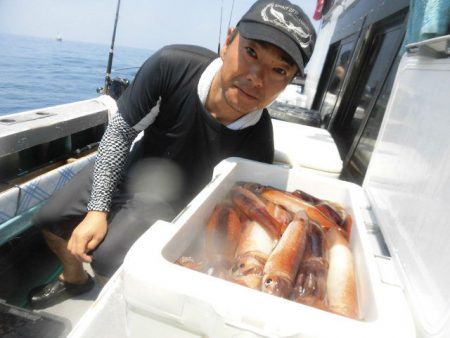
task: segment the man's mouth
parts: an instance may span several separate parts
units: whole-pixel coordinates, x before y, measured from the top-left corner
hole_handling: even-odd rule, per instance
[[[249,99],[253,100],[257,100],[257,96],[256,96],[252,93],[250,93],[247,91],[237,86],[236,87],[240,93]]]

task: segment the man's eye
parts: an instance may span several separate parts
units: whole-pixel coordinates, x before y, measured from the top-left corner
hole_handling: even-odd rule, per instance
[[[281,68],[274,68],[274,71],[279,74],[282,75],[287,75],[287,71],[285,69]]]
[[[256,57],[256,52],[250,47],[245,47],[245,49],[248,55],[250,55],[252,57]]]

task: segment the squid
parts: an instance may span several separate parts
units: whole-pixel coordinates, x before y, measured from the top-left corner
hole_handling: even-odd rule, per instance
[[[192,256],[181,256],[174,262],[177,264],[184,267],[197,271],[201,272],[205,272],[207,266],[205,261],[203,260],[199,260],[199,259]]]
[[[277,239],[268,233],[258,222],[248,219],[244,223],[242,232],[239,244],[236,250],[235,258],[232,270],[232,281],[254,289],[259,289],[264,267],[269,256],[273,249]]]
[[[343,231],[347,239],[349,239],[351,234],[352,226],[353,221],[351,215],[340,205],[336,203],[329,201],[323,201],[315,206],[325,214],[329,215],[329,217],[334,219],[339,226],[341,231]]]
[[[349,237],[352,224],[351,215],[339,204],[310,195],[300,190],[289,192],[251,182],[239,182],[230,192],[227,199],[217,205],[208,219],[205,234],[205,239],[199,247],[175,262],[180,265],[237,283],[241,285],[358,320],[358,302],[353,258],[349,243]]]
[[[192,242],[190,246],[186,250],[175,262],[175,264],[182,266],[186,268],[200,272],[207,272],[209,267],[209,263],[207,257],[206,258],[205,243],[204,236],[201,237],[202,240]]]
[[[353,256],[347,240],[340,230],[336,228],[331,228],[326,233],[326,240],[328,245],[329,255],[329,265],[327,281],[327,296],[328,308],[331,312],[355,319],[358,319],[358,312],[357,291],[355,274]]]
[[[224,203],[219,203],[216,206],[208,220],[206,229],[205,246],[206,256],[210,266],[213,270],[213,275],[220,277],[225,277],[232,265],[236,249],[240,240],[241,224],[239,214],[231,205]]]
[[[292,193],[271,187],[253,183],[249,183],[245,185],[253,192],[256,193],[261,197],[274,203],[282,206],[286,209],[294,214],[299,211],[304,210],[310,219],[311,220],[321,225],[325,230],[333,227],[337,227],[338,225],[334,220],[317,208],[315,206],[312,202],[307,202],[301,198]]]
[[[300,264],[306,247],[307,237],[309,230],[309,223],[308,218],[305,212],[300,211],[295,214],[294,219],[290,222],[278,243],[269,257],[264,267],[261,289],[264,292],[281,297],[288,298],[291,293]]]
[[[233,204],[249,218],[257,222],[263,226],[271,235],[278,238],[280,237],[283,226],[282,224],[269,214],[263,201],[257,196],[249,190],[241,186],[237,186],[232,189],[230,194]]]
[[[266,206],[266,208],[269,214],[274,218],[281,224],[281,228],[280,232],[281,236],[282,234],[285,230],[287,226],[292,220],[292,218],[293,218],[291,213],[281,206],[270,201],[262,199]]]
[[[352,218],[350,214],[339,204],[334,202],[329,201],[320,199],[305,192],[298,189],[292,192],[293,195],[300,198],[305,201],[312,204],[324,214],[336,223],[346,234],[348,239],[351,232],[352,222]]]
[[[324,231],[320,226],[312,222],[310,224],[311,229],[308,235],[308,239],[306,251],[298,274],[296,280],[295,286],[292,295],[293,300],[297,302],[323,309],[326,309],[327,276],[328,264]]]
[[[319,203],[323,201],[322,200],[316,197],[301,190],[298,189],[294,191],[293,190],[292,194],[300,198],[305,201],[314,205]]]

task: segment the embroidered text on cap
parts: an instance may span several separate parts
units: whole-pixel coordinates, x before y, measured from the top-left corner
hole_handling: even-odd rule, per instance
[[[312,35],[308,33],[309,29],[303,21],[299,21],[298,15],[298,11],[294,8],[277,4],[271,3],[265,6],[261,11],[261,16],[264,21],[281,28],[285,30],[299,43],[302,48],[308,48],[311,42]],[[299,24],[298,26],[294,23],[296,22]],[[277,10],[279,7],[282,11]]]

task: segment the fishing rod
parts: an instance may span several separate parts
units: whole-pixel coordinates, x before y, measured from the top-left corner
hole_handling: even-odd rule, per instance
[[[107,68],[105,76],[105,87],[104,85],[105,94],[108,94],[109,90],[109,87],[111,83],[111,78],[110,78],[112,66],[115,39],[118,20],[120,8],[120,0],[118,0],[117,4],[115,20],[111,45],[109,53]]]
[[[120,9],[120,4],[121,0],[118,0],[117,5],[114,25],[111,46],[109,52],[107,68],[106,70],[104,87],[97,91],[111,96],[115,99],[117,99],[129,84],[129,81],[125,79],[111,79],[112,63],[113,62],[114,46],[115,40],[118,21]]]
[[[223,0],[221,1],[220,18],[219,32],[218,47],[218,54],[220,54],[220,50],[221,44],[220,46],[221,38],[222,22],[223,6]]]
[[[232,3],[231,12],[230,10],[230,15],[228,25],[227,29],[228,28],[229,28],[231,24],[231,21],[233,13],[234,6],[235,0],[233,0]]]
[[[221,42],[222,21],[223,5],[223,0],[221,2],[220,19],[219,33],[218,50],[218,54],[220,54],[220,50],[221,46],[220,42]],[[231,8],[229,20],[227,29],[230,27],[232,15],[233,14],[234,4],[235,0],[232,1],[232,6]]]

